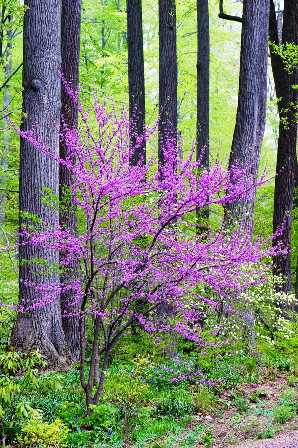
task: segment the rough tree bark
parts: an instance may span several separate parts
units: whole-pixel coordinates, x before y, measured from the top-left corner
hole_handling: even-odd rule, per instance
[[[220,2],[221,9],[219,17],[224,18],[242,23],[239,88],[237,113],[232,145],[229,162],[229,168],[236,166],[247,171],[247,175],[255,181],[258,174],[261,146],[263,139],[265,127],[267,92],[267,80],[269,19],[269,0],[243,0],[243,17],[228,16],[223,13],[223,1]],[[252,188],[243,200],[226,207],[224,219],[225,224],[229,227],[238,223],[241,230],[252,237],[256,189]],[[254,354],[256,350],[256,340],[255,317],[252,309],[246,309],[242,317],[246,325],[248,333],[248,350]]]
[[[23,104],[23,114],[22,129],[26,131],[33,128],[36,136],[49,150],[55,157],[59,157],[59,132],[61,97],[60,75],[61,53],[61,0],[25,0],[27,8],[24,18],[24,36]],[[20,304],[26,311],[20,312],[13,329],[11,342],[16,349],[26,352],[37,347],[45,358],[50,367],[65,367],[65,339],[62,325],[59,292],[52,291],[50,301],[34,308],[34,305],[44,301],[43,293],[30,286],[28,281],[42,287],[49,284],[59,285],[59,278],[56,267],[59,262],[59,252],[21,244],[19,249],[20,269]],[[59,210],[49,206],[42,199],[42,188],[47,187],[58,197],[59,171],[58,163],[48,156],[37,150],[25,139],[21,139],[20,152],[20,227],[31,221],[29,214],[36,216],[51,228],[57,227],[59,222]],[[38,258],[44,262],[39,265],[33,262]]]
[[[71,87],[76,92],[79,85],[80,45],[81,9],[81,0],[62,0],[61,41],[62,71],[64,79]],[[67,293],[62,290],[61,297],[62,322],[66,340],[68,346],[71,359],[75,361],[79,358],[80,350],[80,337],[79,322],[80,304],[73,301],[71,290]],[[75,235],[76,229],[76,213],[73,207],[68,203],[68,199],[67,191],[70,187],[72,182],[72,175],[66,167],[61,165],[59,174],[60,188],[60,226],[67,229]],[[65,126],[70,129],[76,129],[78,126],[78,107],[69,96],[63,87],[62,82],[61,97],[62,101],[61,108],[61,131]],[[79,266],[73,265],[68,271],[61,275],[61,284],[68,283],[77,278],[79,274]],[[66,155],[66,150],[63,138],[60,141],[60,156],[63,160]]]
[[[261,146],[263,138],[265,126],[267,88],[268,38],[269,16],[269,0],[244,0],[243,5],[242,32],[238,104],[236,121],[229,163],[229,168],[236,165],[241,168],[247,170],[249,176],[256,180],[258,172]],[[238,222],[241,228],[252,235],[255,198],[255,189],[253,189],[241,203],[233,204],[225,209],[225,220],[226,224]]]
[[[177,84],[178,78],[177,55],[176,9],[176,0],[159,0],[159,115],[158,138],[158,161],[160,173],[160,179],[162,179],[162,168],[165,164],[167,157],[166,151],[171,147],[171,157],[177,157],[177,123],[178,119],[177,108]],[[160,316],[172,314],[174,310],[168,305],[159,305],[158,312]],[[169,354],[176,350],[172,346],[168,346],[167,350]],[[175,160],[173,160],[172,168],[175,169]],[[174,346],[177,342],[173,341]]]
[[[171,141],[177,147],[177,59],[176,36],[176,9],[175,0],[159,0],[159,143],[158,150],[159,164],[163,165],[165,161],[165,156],[164,152],[166,147],[167,141]]]
[[[210,47],[209,24],[209,11],[208,0],[197,0],[197,25],[198,29],[197,36],[198,53],[197,58],[197,132],[197,152],[196,157],[202,168],[209,168],[209,97],[210,67]],[[199,231],[203,230],[207,230],[208,226],[209,210],[207,207],[202,211],[197,210],[198,224]]]
[[[298,84],[298,70],[296,69],[290,73],[285,69],[282,60],[270,45],[271,62],[276,91],[276,95],[278,99],[279,125],[279,132],[277,157],[274,200],[273,227],[274,233],[277,229],[282,227],[282,233],[274,242],[275,245],[280,242],[289,249],[288,253],[276,256],[273,260],[273,271],[275,275],[282,275],[285,281],[283,285],[278,287],[287,293],[291,288],[291,239],[292,215],[297,158],[296,154],[297,138],[297,107],[298,91],[292,88],[293,84]],[[282,41],[279,40],[279,33],[278,22],[276,17],[274,1],[270,0],[270,39],[271,43],[278,44],[294,43],[298,46],[298,0],[284,0],[284,7],[282,33]]]
[[[129,94],[129,108],[130,130],[130,164],[135,165],[141,163],[146,164],[146,149],[145,140],[138,141],[137,136],[144,136],[145,126],[145,91],[144,68],[143,36],[142,17],[142,0],[127,0],[127,30],[128,52],[128,72]]]

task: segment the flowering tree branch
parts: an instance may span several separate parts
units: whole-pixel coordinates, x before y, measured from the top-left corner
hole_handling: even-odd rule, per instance
[[[92,118],[79,106],[82,124],[80,133],[72,129],[65,129],[64,137],[67,154],[63,161],[71,173],[73,181],[70,191],[71,200],[80,217],[81,231],[75,236],[66,230],[47,228],[47,222],[36,228],[30,224],[22,229],[22,244],[31,244],[59,250],[63,255],[60,260],[60,269],[69,269],[76,263],[81,265],[84,275],[65,284],[39,285],[41,298],[34,306],[43,306],[51,300],[53,290],[70,291],[71,303],[80,302],[80,311],[76,317],[80,320],[80,336],[81,340],[80,371],[81,384],[85,392],[87,405],[97,403],[103,391],[105,377],[114,348],[132,323],[136,321],[148,332],[175,332],[196,343],[201,343],[201,327],[197,324],[198,317],[206,307],[218,307],[223,298],[234,297],[251,286],[263,281],[266,268],[261,265],[263,258],[272,255],[272,248],[259,239],[253,242],[236,229],[228,234],[223,227],[207,236],[198,235],[196,228],[196,210],[207,206],[220,207],[243,198],[257,181],[236,167],[227,172],[218,165],[202,171],[192,154],[185,160],[177,161],[171,144],[164,149],[165,160],[161,177],[156,160],[150,160],[147,165],[130,166],[129,123],[124,113],[120,118],[95,104],[95,118],[98,135],[92,133]],[[45,147],[39,143],[32,131],[27,132],[19,131],[22,137],[28,139],[36,149],[49,157],[53,157]],[[174,318],[159,320],[156,311],[163,304],[170,305],[174,312]],[[86,324],[92,323],[92,341],[89,345],[86,335]],[[198,288],[212,290],[212,300],[198,293]],[[91,349],[91,363],[86,362],[86,350]],[[148,129],[142,139],[149,139],[152,133]],[[85,371],[87,364],[89,370],[86,378]]]

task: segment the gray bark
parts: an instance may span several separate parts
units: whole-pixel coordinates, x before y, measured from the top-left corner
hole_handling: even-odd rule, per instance
[[[177,65],[176,20],[176,7],[175,0],[159,0],[159,146],[158,150],[159,160],[159,164],[163,165],[165,161],[165,151],[167,142],[171,141],[176,147],[177,143]]]
[[[80,45],[81,5],[81,0],[62,0],[61,44],[62,62],[62,71],[65,81],[71,85],[72,89],[76,91],[79,85]],[[71,292],[68,293],[61,293],[62,322],[66,340],[72,360],[78,360],[80,351],[80,339],[79,320],[78,315],[80,311],[80,303],[74,303]],[[60,164],[60,201],[63,205],[60,209],[60,225],[74,234],[76,233],[76,213],[72,205],[67,203],[68,196],[65,192],[65,188],[70,189],[72,182],[72,176],[68,169],[64,166]],[[62,86],[61,129],[65,126],[71,129],[76,129],[78,126],[78,107],[71,99]],[[61,283],[71,283],[79,274],[79,266],[74,264],[61,276]],[[66,149],[63,139],[60,140],[60,156],[62,160],[66,157]]]
[[[59,134],[61,99],[60,71],[61,65],[61,0],[25,0],[27,8],[24,18],[24,30],[23,49],[24,59],[23,82],[23,113],[22,129],[26,131],[32,129],[39,141],[45,145],[53,156],[59,157]],[[50,303],[43,303],[35,309],[31,309],[33,305],[44,301],[45,295],[26,284],[31,281],[39,286],[47,284],[59,284],[59,276],[56,268],[59,262],[59,252],[21,243],[19,250],[20,266],[20,306],[24,307],[25,312],[19,312],[12,334],[12,344],[20,351],[28,351],[37,347],[51,367],[65,366],[65,339],[61,319],[60,297],[58,292],[52,292]],[[58,196],[59,174],[58,162],[36,149],[25,139],[21,139],[20,152],[20,227],[26,225],[30,219],[24,217],[24,212],[36,216],[51,229],[56,228],[59,222],[59,210],[45,204],[42,200],[42,191],[44,187],[51,189],[54,195]],[[37,259],[43,260],[43,265],[38,265],[33,261]]]
[[[208,0],[197,0],[197,22],[198,30],[197,34],[198,42],[197,71],[197,156],[197,161],[199,161],[202,168],[209,168],[209,93],[210,71],[210,47],[209,24],[209,11]],[[209,210],[207,207],[203,210],[197,210],[198,224],[198,230],[206,230],[208,226]]]
[[[240,63],[240,73],[237,115],[229,163],[229,167],[235,166],[247,170],[247,175],[255,181],[258,174],[260,150],[264,135],[266,112],[267,84],[268,42],[269,12],[269,0],[244,0],[243,4],[242,35]],[[244,231],[252,235],[255,198],[255,188],[252,188],[242,200],[225,208],[225,220],[228,225],[237,222]]]
[[[143,35],[142,18],[142,4],[141,0],[127,0],[127,30],[128,52],[128,71],[129,93],[129,108],[130,130],[130,161],[132,165],[136,165],[140,163],[146,164],[146,146],[143,138],[141,143],[137,143],[137,136],[143,137],[145,129],[145,90],[144,67]]]
[[[297,160],[296,152],[297,140],[297,122],[296,111],[298,95],[298,91],[292,88],[293,84],[298,84],[298,70],[296,69],[290,73],[285,69],[282,59],[271,49],[271,60],[277,98],[278,98],[278,110],[280,118],[277,157],[274,200],[273,227],[274,232],[281,227],[283,228],[282,234],[274,241],[274,245],[280,243],[289,248],[288,254],[281,254],[273,258],[273,273],[276,275],[281,275],[285,281],[281,289],[287,293],[291,288],[291,240],[292,216]],[[285,0],[284,7],[282,33],[282,39],[281,44],[294,43],[298,46],[298,0]],[[280,43],[280,26],[275,13],[275,8],[273,0],[270,1],[271,8],[270,13],[270,41],[276,44]]]

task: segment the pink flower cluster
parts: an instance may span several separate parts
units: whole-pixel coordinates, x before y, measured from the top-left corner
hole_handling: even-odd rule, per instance
[[[174,331],[195,342],[199,342],[201,328],[198,323],[202,306],[216,307],[218,298],[234,297],[245,289],[264,280],[263,258],[272,255],[272,250],[261,238],[254,241],[237,231],[227,233],[223,228],[214,232],[210,229],[207,235],[198,233],[196,211],[205,207],[220,208],[226,204],[240,200],[253,188],[254,180],[246,177],[245,172],[235,168],[227,172],[218,163],[209,169],[202,170],[191,152],[186,160],[178,160],[172,144],[165,148],[166,161],[162,168],[153,157],[145,166],[130,166],[129,123],[124,113],[119,117],[113,112],[109,113],[102,107],[95,103],[94,113],[81,111],[81,130],[64,129],[63,136],[67,150],[66,160],[58,160],[70,171],[73,181],[70,191],[73,206],[77,211],[79,223],[77,234],[73,235],[68,229],[60,228],[50,229],[45,221],[43,230],[22,229],[22,242],[61,252],[60,269],[67,269],[79,264],[82,273],[68,284],[55,284],[40,286],[40,300],[36,306],[48,304],[57,288],[70,292],[70,310],[76,302],[80,305],[77,318],[88,315],[100,320],[102,334],[112,345],[136,318],[147,331]],[[52,157],[49,151],[37,141],[33,133],[20,131],[21,137],[27,139],[36,149]],[[163,306],[171,307],[170,317],[161,323],[156,317],[156,310]],[[147,130],[145,137],[149,148],[152,130]]]

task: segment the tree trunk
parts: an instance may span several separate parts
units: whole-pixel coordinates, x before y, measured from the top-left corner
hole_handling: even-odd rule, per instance
[[[61,42],[62,64],[62,71],[64,79],[71,87],[76,92],[79,85],[80,45],[81,5],[81,0],[62,0]],[[65,293],[62,289],[61,298],[62,322],[66,340],[68,346],[71,359],[75,361],[79,359],[80,347],[79,316],[81,304],[74,301],[71,291]],[[67,190],[71,187],[72,181],[72,176],[68,169],[64,166],[60,165],[60,226],[67,229],[74,234],[76,233],[76,212],[68,200]],[[62,84],[61,99],[62,97],[61,118],[61,130],[65,126],[70,129],[77,129],[78,125],[78,107],[66,92]],[[72,265],[65,273],[61,275],[61,284],[69,284],[79,276],[79,265]],[[60,139],[60,158],[63,159],[67,156],[63,139]]]
[[[197,22],[198,30],[197,34],[198,42],[197,71],[197,151],[196,158],[202,168],[209,168],[209,107],[210,57],[209,17],[209,13],[208,0],[197,0]],[[199,231],[208,229],[209,210],[207,206],[204,210],[197,210],[198,228]]]
[[[291,73],[287,72],[279,55],[277,55],[271,47],[270,50],[272,67],[278,101],[278,110],[280,119],[276,171],[274,201],[273,226],[274,232],[282,227],[282,234],[274,241],[274,245],[280,243],[289,248],[288,253],[276,256],[273,260],[273,270],[274,274],[283,276],[285,281],[281,288],[283,291],[288,292],[291,288],[291,239],[292,215],[295,181],[297,159],[296,155],[297,137],[297,122],[296,111],[298,95],[298,91],[292,88],[293,84],[298,84],[298,70],[296,69]],[[298,46],[298,0],[285,0],[284,5],[282,36],[282,43],[294,43]],[[274,2],[270,0],[270,41],[276,44],[280,44],[279,37],[278,22],[276,16]]]
[[[40,142],[57,158],[59,154],[59,131],[61,100],[60,71],[61,57],[61,0],[25,0],[27,8],[24,18],[24,32],[23,108],[24,113],[22,127],[24,131],[32,129]],[[18,351],[27,351],[36,348],[40,350],[50,367],[65,367],[65,339],[61,319],[61,312],[59,296],[59,276],[56,269],[60,259],[58,251],[45,249],[27,244],[19,247],[20,269],[20,311],[13,330],[12,343]],[[20,227],[34,222],[33,215],[47,225],[49,229],[57,228],[59,221],[59,210],[46,204],[42,199],[42,188],[48,188],[58,197],[59,173],[58,162],[34,148],[27,139],[21,139],[20,150]],[[35,283],[38,287],[47,289],[49,284],[55,287],[47,292],[38,290],[29,283]],[[38,258],[43,264],[35,263]]]
[[[106,46],[107,41],[106,38],[106,33],[105,22],[106,21],[102,20],[101,33],[101,45],[102,51]],[[106,0],[101,0],[101,4],[103,8],[106,4]]]
[[[298,205],[298,163],[297,158],[296,156],[295,176],[295,187],[294,192],[293,207],[297,213]],[[296,296],[295,309],[297,313],[298,311],[298,252],[296,255],[296,266],[294,284],[295,282],[295,298]],[[295,228],[297,225],[297,220],[295,220]]]
[[[164,165],[166,157],[165,152],[169,143],[175,149],[177,145],[177,60],[176,37],[176,9],[175,0],[159,0],[159,143],[158,154],[160,166]]]
[[[135,165],[141,163],[146,164],[146,146],[144,138],[145,126],[145,91],[144,68],[143,36],[142,17],[142,0],[127,0],[127,29],[128,51],[128,71],[129,93],[130,144],[130,164]],[[141,141],[138,141],[138,136],[141,136]]]
[[[267,85],[268,39],[269,15],[269,0],[243,0],[243,19],[240,64],[240,74],[237,115],[229,163],[229,168],[235,166],[247,170],[247,174],[254,182],[257,177],[259,165],[260,151],[264,133],[266,112]],[[256,191],[254,187],[241,202],[226,207],[225,214],[225,224],[233,224],[237,222],[244,231],[252,235],[255,198]]]

